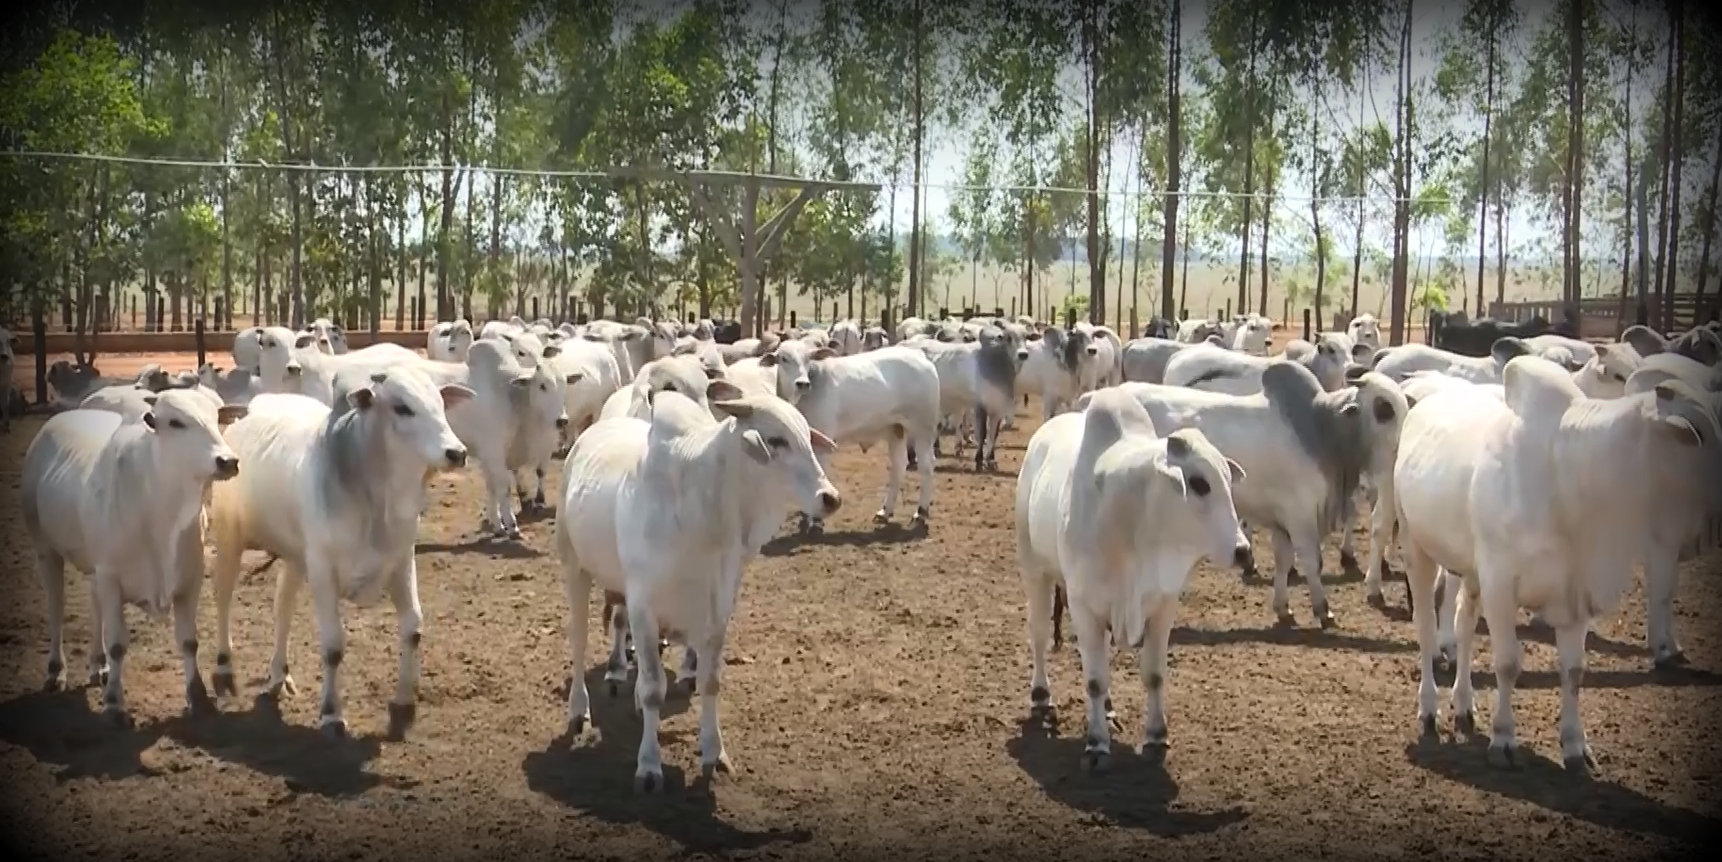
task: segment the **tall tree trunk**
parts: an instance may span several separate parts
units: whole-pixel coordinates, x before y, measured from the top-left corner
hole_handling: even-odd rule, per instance
[[[1253,6],[1250,21],[1248,62],[1246,84],[1247,120],[1245,124],[1243,182],[1243,209],[1240,224],[1240,257],[1236,308],[1240,314],[1247,306],[1248,299],[1250,252],[1250,231],[1252,226],[1254,185],[1254,153],[1256,114],[1256,68],[1260,39],[1257,23],[1258,13]]]
[[[1261,220],[1262,228],[1260,252],[1260,291],[1258,297],[1258,314],[1265,317],[1268,315],[1269,273],[1268,247],[1270,235],[1275,189],[1271,173],[1264,181],[1264,197]],[[1273,140],[1275,133],[1275,119],[1277,115],[1277,96],[1270,94],[1268,127],[1266,131],[1268,139]],[[1273,85],[1273,91],[1277,92],[1278,82]],[[1243,309],[1240,305],[1239,313],[1243,313]]]
[[[1410,207],[1410,137],[1413,132],[1410,79],[1410,42],[1414,1],[1407,0],[1399,42],[1399,74],[1396,110],[1399,126],[1396,138],[1394,244],[1391,281],[1390,320],[1390,345],[1404,344],[1406,326]]]
[[[1496,56],[1498,37],[1498,13],[1492,10],[1486,49],[1486,68],[1485,99],[1482,138],[1482,159],[1480,167],[1480,188],[1478,240],[1479,245],[1478,276],[1476,299],[1476,316],[1483,316],[1485,305],[1485,273],[1490,171],[1491,130],[1494,107],[1496,75]]]
[[[1705,295],[1713,242],[1718,220],[1717,212],[1719,188],[1722,184],[1722,124],[1718,124],[1718,148],[1712,159],[1712,172],[1705,215],[1705,223],[1696,284],[1695,296],[1697,323],[1703,323],[1706,319]]]
[[[1664,295],[1665,258],[1670,236],[1668,225],[1673,141],[1676,117],[1673,105],[1676,77],[1676,59],[1678,52],[1679,30],[1678,7],[1671,5],[1670,10],[1661,124],[1659,143],[1659,172],[1657,233],[1655,249],[1656,257],[1653,274],[1653,293],[1665,309],[1667,305]],[[1662,326],[1662,320],[1659,313],[1653,325]]]
[[[1504,305],[1507,276],[1508,256],[1508,235],[1506,231],[1504,189],[1498,190],[1495,213],[1497,263],[1496,282],[1497,280],[1496,302]]]
[[[1585,53],[1584,36],[1585,0],[1569,0],[1568,25],[1569,57],[1569,176],[1567,208],[1567,242],[1569,265],[1566,281],[1567,305],[1566,312],[1577,325],[1582,292],[1583,259],[1582,254],[1582,219],[1583,207],[1585,82],[1584,67]]]
[[[1637,236],[1638,240],[1636,293],[1637,303],[1635,322],[1641,325],[1650,325],[1649,313],[1651,256],[1648,201],[1649,183],[1646,178],[1651,171],[1650,158],[1648,153],[1640,169],[1640,180],[1637,190]]]
[[[1624,102],[1624,119],[1622,128],[1626,130],[1622,135],[1624,150],[1624,178],[1622,236],[1622,279],[1617,311],[1617,335],[1625,326],[1631,281],[1633,248],[1634,198],[1633,122],[1631,92],[1634,77],[1631,60],[1626,63],[1622,90]],[[1636,23],[1637,5],[1630,10],[1631,17],[1628,39],[1629,44],[1637,45]]]
[[[1184,227],[1184,234],[1182,248],[1182,256],[1179,297],[1179,316],[1171,319],[1180,320],[1188,307],[1188,283],[1189,267],[1191,256],[1191,222],[1186,221]]]
[[[403,187],[397,215],[395,220],[396,238],[394,283],[395,291],[395,306],[394,323],[396,331],[404,331],[406,308],[408,303],[406,294],[408,273],[409,257],[406,235],[407,226],[406,209],[406,191]]]
[[[1685,42],[1685,5],[1683,0],[1672,0],[1672,15],[1675,26],[1675,72],[1672,94],[1672,124],[1671,161],[1668,174],[1669,221],[1664,256],[1665,275],[1662,329],[1669,331],[1675,327],[1674,298],[1678,291],[1677,278],[1679,259],[1681,211],[1681,194],[1683,182],[1684,140]]]
[[[1171,0],[1170,7],[1167,89],[1168,97],[1166,160],[1167,193],[1163,206],[1163,229],[1161,263],[1161,316],[1168,320],[1177,320],[1177,311],[1173,302],[1173,271],[1180,201],[1182,135],[1181,112],[1181,0]]]
[[[1087,192],[1087,222],[1086,249],[1089,267],[1089,321],[1097,325],[1104,325],[1106,308],[1104,256],[1101,247],[1101,218],[1099,189],[1100,163],[1099,143],[1101,122],[1098,95],[1100,64],[1099,5],[1090,0],[1084,3],[1083,20],[1088,96],[1085,173]]]
[[[381,326],[382,310],[382,282],[383,278],[382,239],[384,229],[375,193],[376,179],[367,177],[365,181],[366,199],[366,208],[368,212],[369,268],[368,329],[373,338],[373,344]]]
[[[1352,194],[1356,196],[1355,205],[1355,226],[1351,292],[1347,318],[1357,316],[1360,299],[1361,269],[1364,249],[1365,202],[1364,197],[1368,192],[1367,176],[1359,175],[1356,179],[1356,186],[1352,190]],[[1368,63],[1363,68],[1363,86],[1359,90],[1359,102],[1360,116],[1367,107],[1369,94],[1372,90]]]
[[[912,102],[913,119],[911,220],[909,246],[908,305],[911,313],[921,315],[924,309],[924,287],[921,283],[921,216],[924,127],[923,82],[923,0],[914,0],[912,24],[913,67]]]
[[[469,320],[473,319],[472,304],[476,287],[476,265],[477,261],[476,244],[476,229],[475,170],[468,169],[465,177],[466,185],[465,195],[466,213],[464,229],[466,251],[461,283],[461,304],[463,316]]]
[[[1327,248],[1320,209],[1320,170],[1318,156],[1321,137],[1319,120],[1312,111],[1311,158],[1311,181],[1310,208],[1315,252],[1315,278],[1313,301],[1315,324],[1314,328],[1318,332],[1326,328],[1323,322]]]

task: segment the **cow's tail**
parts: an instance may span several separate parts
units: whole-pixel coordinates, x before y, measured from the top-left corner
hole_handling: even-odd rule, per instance
[[[254,567],[248,571],[247,577],[254,577],[259,574],[268,569],[281,558],[276,554],[270,554],[264,562]]]

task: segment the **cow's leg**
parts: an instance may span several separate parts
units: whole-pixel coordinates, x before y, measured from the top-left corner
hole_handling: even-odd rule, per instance
[[[1444,600],[1442,613],[1457,630],[1453,652],[1453,664],[1455,676],[1450,710],[1456,732],[1468,735],[1475,733],[1475,696],[1471,673],[1475,650],[1477,620],[1484,607],[1477,580],[1472,577],[1457,578],[1449,573],[1444,588],[1454,595],[1450,605]]]
[[[887,439],[889,470],[882,506],[874,515],[875,524],[883,525],[889,523],[895,513],[898,503],[901,482],[912,444],[903,426],[896,426]],[[928,466],[930,471],[931,460],[923,459]],[[924,444],[925,440],[918,440],[913,442]]]
[[[637,650],[638,673],[635,684],[635,700],[642,717],[642,735],[638,751],[635,778],[635,791],[650,793],[663,789],[663,776],[661,754],[658,738],[666,688],[666,680],[661,657],[654,649]],[[656,642],[659,636],[657,621],[648,610],[649,606],[644,596],[629,596],[627,607],[629,628],[644,643]]]
[[[89,655],[89,671],[88,684],[97,687],[105,686],[110,674],[106,654],[106,644],[104,633],[106,621],[101,596],[93,581],[89,592],[91,611],[91,632],[92,642]]]
[[[726,637],[727,617],[719,614],[711,633],[701,640],[700,652],[707,658],[689,671],[697,673],[697,689],[700,699],[700,720],[699,743],[702,777],[709,782],[717,772],[732,773],[734,768],[725,748],[719,723],[718,698],[721,689],[722,655]],[[690,643],[685,650],[684,666],[694,662],[695,651]]]
[[[1296,556],[1303,561],[1302,571],[1311,597],[1312,611],[1322,629],[1329,629],[1338,625],[1332,611],[1321,579],[1322,567],[1320,537],[1319,531],[1309,530],[1296,539]]]
[[[1343,497],[1339,522],[1340,530],[1340,541],[1339,550],[1342,570],[1348,572],[1355,571],[1358,567],[1355,549],[1355,530],[1358,519],[1356,502],[1357,491]]]
[[[1293,547],[1291,537],[1284,529],[1276,526],[1269,529],[1274,553],[1274,563],[1272,609],[1279,624],[1283,626],[1295,625],[1295,619],[1290,611],[1288,588],[1288,582],[1293,562]]]
[[[291,676],[287,660],[287,650],[294,607],[299,590],[306,580],[304,567],[284,562],[277,574],[274,608],[275,620],[275,642],[270,664],[269,677],[265,685],[265,693],[277,699],[284,695],[291,696],[297,694],[297,688]]]
[[[684,686],[690,695],[697,690],[697,675],[701,665],[697,657],[697,653],[692,643],[684,639],[681,662],[677,674],[677,686]]]
[[[1579,692],[1585,670],[1586,656],[1585,645],[1589,627],[1589,619],[1579,619],[1556,629],[1555,635],[1560,671],[1561,704],[1559,726],[1563,762],[1566,769],[1576,773],[1588,773],[1597,766],[1596,760],[1586,738],[1579,712]]]
[[[919,497],[915,514],[912,519],[911,524],[925,525],[930,519],[930,508],[935,481],[934,474],[934,464],[929,460],[918,464],[918,470],[920,481]]]
[[[181,541],[190,545],[187,557],[181,557],[195,567],[193,576],[186,578],[180,591],[171,598],[175,637],[181,651],[187,708],[191,714],[207,714],[216,710],[198,666],[199,643],[196,616],[203,583],[200,532],[194,528],[187,531]]]
[[[65,611],[65,593],[64,560],[60,555],[44,547],[38,547],[35,556],[38,579],[42,584],[47,598],[47,618],[49,638],[49,654],[44,689],[48,691],[58,691],[64,688],[66,683],[66,665],[63,641],[63,634]]]
[[[1164,708],[1164,697],[1168,666],[1169,639],[1179,605],[1176,598],[1163,599],[1146,621],[1145,639],[1140,649],[1139,666],[1146,689],[1146,712],[1145,733],[1142,752],[1146,757],[1163,758],[1170,743]]]
[[[534,510],[541,510],[547,507],[546,485],[545,478],[550,469],[550,459],[545,459],[536,465],[534,469],[534,492],[532,498]]]
[[[1494,766],[1508,767],[1517,765],[1518,756],[1512,700],[1513,691],[1522,666],[1522,648],[1516,634],[1517,604],[1509,574],[1499,571],[1490,571],[1485,567],[1496,564],[1479,561],[1481,611],[1489,629],[1496,680],[1496,694],[1488,756],[1489,762]],[[1460,620],[1460,661],[1469,658],[1465,641],[1475,637],[1464,632],[1463,620]],[[1456,679],[1463,681],[1468,675],[1468,667],[1462,664],[1456,670]]]
[[[390,738],[399,739],[416,719],[416,701],[421,670],[422,611],[417,588],[416,559],[409,553],[403,565],[397,567],[390,586],[390,593],[396,613],[400,655],[396,694],[389,705],[389,720],[388,733]]]
[[[1646,556],[1645,569],[1647,588],[1647,639],[1654,667],[1662,668],[1671,667],[1684,663],[1686,659],[1674,632],[1673,601],[1678,579],[1678,550],[1673,547],[1665,547],[1653,542]]]
[[[1442,568],[1438,595],[1439,605],[1437,612],[1438,659],[1451,663],[1457,661],[1457,648],[1458,636],[1456,632],[1459,594],[1466,589],[1475,592],[1475,583]],[[1474,630],[1479,602],[1473,597],[1470,609],[1471,624]]]
[[[1106,619],[1093,611],[1088,602],[1073,593],[1069,607],[1085,680],[1087,724],[1083,766],[1093,772],[1105,771],[1110,766],[1110,730],[1107,706],[1109,699],[1109,642]]]
[[[1059,578],[1041,573],[1024,571],[1023,580],[1027,596],[1028,632],[1031,662],[1031,679],[1030,702],[1031,712],[1044,713],[1052,710],[1052,704],[1047,666],[1048,649],[1053,646],[1054,596]]]
[[[232,601],[240,570],[240,551],[231,547],[228,543],[217,537],[215,558],[211,573],[215,598],[217,650],[216,665],[211,680],[212,691],[218,698],[237,694],[236,678],[233,666],[231,632]]]
[[[511,538],[519,538],[521,533],[509,496],[511,480],[510,472],[488,460],[483,460],[481,464],[488,495],[487,512],[493,512],[496,519],[495,535]]]
[[[606,681],[610,697],[619,695],[620,686],[627,681],[628,669],[628,644],[631,639],[625,603],[606,604],[605,620],[611,634],[612,646],[610,655],[606,665]]]
[[[1435,660],[1438,639],[1436,618],[1438,614],[1435,601],[1436,583],[1442,572],[1435,561],[1413,542],[1403,543],[1412,616],[1419,648],[1418,721],[1423,734],[1431,736],[1435,735],[1438,706],[1438,691],[1435,679]]]
[[[804,534],[816,536],[824,533],[824,521],[822,513],[816,512],[809,513],[804,511],[801,516],[801,529]],[[815,457],[822,470],[830,474],[830,456],[826,453],[816,453]]]
[[[1386,568],[1385,553],[1386,545],[1391,541],[1396,515],[1395,492],[1392,477],[1388,476],[1377,483],[1371,504],[1368,561],[1364,581],[1367,601],[1378,606],[1385,606],[1385,600],[1382,590],[1382,580]]]
[[[124,621],[122,596],[119,591],[119,574],[105,567],[98,567],[91,587],[98,595],[96,602],[99,608],[104,652],[107,658],[108,673],[103,693],[103,713],[108,720],[120,727],[129,728],[133,722],[125,706],[123,687],[123,670],[130,635]]]
[[[319,645],[323,663],[323,672],[318,723],[319,729],[329,736],[338,738],[346,735],[346,724],[342,715],[339,673],[344,656],[345,636],[340,610],[340,597],[336,588],[336,576],[327,562],[311,562],[307,569]]]
[[[592,587],[592,578],[572,553],[570,547],[565,544],[561,549],[563,585],[568,607],[568,640],[572,662],[567,703],[568,714],[567,725],[570,737],[579,736],[591,721],[590,698],[584,679],[587,657],[590,595]],[[618,638],[610,661],[618,663],[621,642]],[[607,623],[610,609],[606,604],[605,614]]]

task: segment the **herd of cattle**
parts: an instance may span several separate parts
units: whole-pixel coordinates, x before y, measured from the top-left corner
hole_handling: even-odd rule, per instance
[[[1372,315],[1268,355],[1274,325],[1262,317],[1153,323],[1128,342],[1103,325],[1045,326],[1030,319],[904,320],[891,331],[851,321],[739,340],[708,321],[437,323],[423,353],[387,343],[350,351],[340,328],[322,319],[302,331],[260,326],[236,334],[230,371],[211,365],[174,375],[152,365],[134,380],[114,381],[61,361],[49,373],[60,406],[29,446],[23,467],[23,513],[49,606],[48,687],[67,684],[62,635],[65,563],[93,576],[90,675],[111,718],[125,725],[126,603],[173,620],[191,711],[215,709],[198,667],[196,611],[205,574],[202,545],[212,543],[217,620],[216,696],[236,691],[230,610],[238,579],[279,562],[267,694],[293,693],[285,650],[299,588],[309,586],[323,667],[319,727],[341,735],[342,603],[394,602],[400,639],[399,685],[388,709],[393,736],[414,720],[422,621],[413,549],[431,474],[476,462],[486,488],[479,529],[518,539],[517,510],[547,507],[545,472],[563,458],[553,542],[562,566],[574,667],[567,702],[571,736],[591,721],[584,676],[592,586],[602,589],[611,644],[605,675],[613,695],[636,666],[635,703],[644,720],[635,785],[663,787],[657,726],[668,683],[660,653],[672,641],[684,648],[680,674],[700,696],[699,756],[705,776],[730,768],[716,713],[725,640],[744,569],[793,512],[803,533],[818,532],[844,499],[827,468],[837,446],[884,444],[890,465],[876,524],[896,518],[904,468],[920,472],[913,527],[931,519],[934,459],[973,444],[976,471],[994,470],[997,438],[1027,394],[1039,394],[1044,412],[1017,477],[1015,535],[1027,606],[1033,710],[1052,704],[1045,662],[1068,612],[1080,654],[1088,703],[1086,766],[1101,768],[1110,757],[1108,653],[1117,640],[1137,650],[1148,695],[1144,750],[1164,751],[1167,645],[1185,583],[1198,560],[1255,568],[1246,522],[1268,530],[1275,551],[1271,606],[1281,625],[1293,624],[1287,581],[1300,565],[1318,625],[1336,625],[1321,578],[1321,541],[1340,530],[1344,564],[1356,566],[1349,525],[1368,506],[1367,598],[1381,605],[1386,546],[1400,542],[1420,652],[1419,721],[1427,734],[1436,729],[1435,661],[1470,667],[1477,614],[1487,618],[1498,682],[1489,759],[1510,764],[1516,755],[1511,699],[1520,661],[1513,617],[1527,607],[1555,629],[1562,675],[1561,751],[1571,769],[1592,763],[1576,706],[1589,622],[1617,607],[1639,565],[1647,572],[1649,649],[1657,666],[1682,661],[1671,618],[1677,562],[1715,547],[1722,507],[1722,340],[1714,323],[1670,338],[1637,326],[1607,345],[1485,321],[1447,324],[1448,349],[1417,344],[1386,347]],[[1449,713],[1458,732],[1475,732],[1470,673],[1458,673]],[[269,563],[242,574],[244,551],[266,552]]]

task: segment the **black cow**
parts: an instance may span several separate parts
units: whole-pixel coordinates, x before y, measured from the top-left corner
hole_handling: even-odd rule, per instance
[[[1554,326],[1541,316],[1534,316],[1529,320],[1521,322],[1508,322],[1486,317],[1469,322],[1444,313],[1431,314],[1431,346],[1462,355],[1478,357],[1490,356],[1494,343],[1503,337],[1530,338],[1547,334],[1556,334],[1576,338],[1576,333],[1570,325]]]
[[[1149,319],[1144,325],[1139,337],[1148,337],[1168,339],[1175,339],[1178,331],[1178,324],[1174,321],[1161,317],[1156,316]]]
[[[742,336],[742,327],[738,321],[714,320],[713,341],[719,344],[732,344],[740,340]]]

